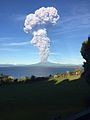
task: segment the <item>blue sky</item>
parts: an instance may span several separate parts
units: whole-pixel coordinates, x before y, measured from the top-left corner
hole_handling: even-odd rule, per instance
[[[70,64],[82,64],[84,60],[83,59],[80,54],[80,48],[83,41],[87,39],[90,34],[90,0],[68,0],[68,3],[67,0],[27,0],[29,1],[23,0],[1,0],[0,3],[0,64],[29,64],[36,63],[40,61],[39,57],[39,53],[38,48],[30,44],[30,42],[32,38],[31,34],[27,34],[23,31],[25,16],[31,13],[34,13],[35,10],[40,8],[41,7],[55,7],[58,11],[59,16],[60,14],[60,19],[57,24],[56,26],[49,26],[47,27],[48,35],[51,41],[50,54],[48,58],[48,61],[59,63]]]

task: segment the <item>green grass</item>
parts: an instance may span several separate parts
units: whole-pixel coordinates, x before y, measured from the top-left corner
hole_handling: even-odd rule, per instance
[[[70,81],[78,79],[82,76],[80,75],[69,75],[65,77],[58,77],[54,78],[54,76],[50,77],[49,80],[50,81],[54,80],[56,83],[57,84],[67,79]]]
[[[10,85],[0,86],[0,120],[51,120],[52,117],[59,116],[66,117],[73,114],[77,112],[83,111],[86,107],[86,103],[85,99],[90,96],[90,87],[83,79],[79,79],[73,80],[73,77],[72,80],[59,80],[61,79],[56,80],[40,81],[29,84],[16,84]]]

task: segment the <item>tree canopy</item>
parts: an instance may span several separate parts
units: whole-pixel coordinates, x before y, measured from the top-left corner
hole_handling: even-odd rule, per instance
[[[82,44],[81,50],[81,54],[86,61],[90,61],[90,37],[88,37],[88,40],[84,41]]]
[[[82,43],[81,52],[80,50],[81,54],[86,61],[86,63],[85,61],[83,66],[84,68],[84,76],[86,81],[90,84],[90,78],[89,80],[90,76],[90,37],[87,38],[89,39],[85,41]]]

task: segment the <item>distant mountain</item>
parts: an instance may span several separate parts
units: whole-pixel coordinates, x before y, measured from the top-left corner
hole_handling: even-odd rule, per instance
[[[46,67],[51,66],[57,66],[57,64],[56,63],[46,62],[40,62],[38,63],[30,65],[33,66],[42,66]]]
[[[44,67],[81,67],[83,65],[79,65],[69,64],[62,64],[49,62],[40,62],[35,64],[29,65],[31,66]]]
[[[74,68],[81,67],[82,67],[82,65],[78,65],[70,64],[62,64],[49,62],[39,62],[39,63],[27,65],[21,64],[13,65],[15,64],[0,64],[0,67],[69,67],[71,68],[74,67],[72,68],[76,67]]]

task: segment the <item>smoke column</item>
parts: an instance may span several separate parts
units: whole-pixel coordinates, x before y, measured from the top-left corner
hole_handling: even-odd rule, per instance
[[[34,14],[31,14],[27,15],[25,21],[24,26],[24,30],[26,33],[30,33],[34,36],[33,37],[31,41],[31,45],[32,44],[37,47],[38,47],[40,56],[41,62],[46,62],[48,58],[50,50],[49,47],[50,49],[50,40],[47,35],[47,29],[44,27],[47,26],[49,24],[56,24],[59,18],[59,16],[57,12],[56,8],[52,7],[48,7],[44,8],[46,7],[41,7],[40,9],[36,10]]]

